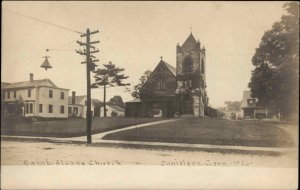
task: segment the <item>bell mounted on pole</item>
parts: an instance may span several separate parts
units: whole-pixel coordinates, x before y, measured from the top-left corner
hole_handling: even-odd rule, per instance
[[[53,68],[52,67],[49,62],[48,58],[50,58],[50,57],[46,55],[47,56],[42,57],[46,59],[44,60],[43,64],[39,67],[45,68],[45,70],[49,69]],[[48,50],[50,49],[46,49],[46,52],[50,51]]]
[[[45,68],[45,70],[49,69],[53,68],[52,67],[49,62],[48,59],[49,57],[48,56],[44,56],[45,59],[42,65],[40,66],[43,68]]]

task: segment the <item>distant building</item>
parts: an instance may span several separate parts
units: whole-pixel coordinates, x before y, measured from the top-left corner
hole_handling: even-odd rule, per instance
[[[68,118],[68,89],[58,87],[49,79],[33,80],[33,75],[31,72],[29,81],[20,82],[12,83],[1,83],[1,113],[5,116],[15,116],[34,117],[57,118]]]
[[[268,114],[267,109],[264,107],[258,105],[258,99],[251,96],[251,92],[249,91],[244,91],[243,94],[243,99],[241,105],[241,110],[242,108],[241,115],[243,119],[259,119],[266,118]]]
[[[178,44],[176,48],[176,68],[165,62],[162,58],[146,82],[141,88],[139,101],[126,102],[126,108],[125,115],[128,117],[153,117],[155,113],[162,112],[162,117],[172,117],[177,114],[180,115],[187,115],[204,117],[204,115],[209,114],[216,115],[216,110],[212,109],[209,109],[206,88],[206,52],[205,48],[200,46],[200,41],[195,39],[192,33],[189,36],[181,46]]]
[[[107,117],[124,117],[124,115],[125,109],[115,105],[112,105],[108,103],[107,105],[106,103],[106,111]],[[104,117],[104,107],[103,105],[100,109],[100,117]]]
[[[86,118],[87,104],[87,96],[85,95],[80,96],[76,96],[74,90],[72,93],[72,96],[69,96],[68,105],[68,116],[71,117],[75,117]],[[92,117],[100,117],[100,108],[103,104],[100,100],[94,99],[92,99],[91,104]]]

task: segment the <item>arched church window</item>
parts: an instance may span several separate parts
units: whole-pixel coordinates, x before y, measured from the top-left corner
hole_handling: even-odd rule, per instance
[[[192,80],[187,81],[189,82],[189,88],[192,88]]]
[[[183,68],[183,72],[192,72],[193,70],[193,62],[194,62],[192,57],[188,55],[189,56],[186,56],[183,60],[182,66]]]
[[[166,81],[164,80],[158,80],[157,85],[157,89],[160,90],[165,90],[166,88]]]
[[[201,59],[201,73],[204,74],[205,72],[205,64],[203,59]]]

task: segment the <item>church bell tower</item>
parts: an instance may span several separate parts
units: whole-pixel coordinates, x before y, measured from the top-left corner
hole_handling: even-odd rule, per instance
[[[177,82],[176,95],[176,99],[178,103],[178,109],[179,113],[184,114],[192,114],[195,116],[204,117],[204,111],[208,104],[208,100],[206,90],[206,74],[205,70],[206,68],[205,53],[205,48],[201,46],[199,39],[198,38],[197,42],[192,32],[182,45],[177,44],[176,55],[176,78]]]

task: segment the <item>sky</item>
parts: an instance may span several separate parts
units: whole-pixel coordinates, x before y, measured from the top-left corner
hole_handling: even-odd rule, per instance
[[[285,13],[282,7],[284,2],[190,2],[162,2],[154,1],[113,2],[53,1],[11,2],[3,1],[2,6],[1,82],[16,82],[29,80],[29,73],[34,73],[34,79],[50,78],[58,87],[70,89],[69,96],[72,91],[76,91],[76,95],[86,95],[86,73],[85,66],[80,62],[85,60],[82,55],[77,54],[74,50],[82,48],[75,41],[84,41],[76,31],[85,32],[87,28],[100,31],[92,36],[92,40],[97,40],[101,42],[95,46],[101,51],[95,56],[100,60],[99,67],[110,61],[120,67],[125,69],[125,74],[129,76],[127,82],[131,83],[131,89],[137,84],[142,74],[147,70],[154,70],[163,55],[164,61],[176,67],[176,43],[182,44],[191,32],[206,48],[206,73],[207,91],[210,105],[214,107],[222,106],[225,101],[240,101],[244,90],[248,90],[248,85],[251,76],[251,72],[254,68],[251,63],[251,59],[260,43],[262,37],[265,31],[271,29],[273,23],[280,20],[281,16]],[[124,87],[107,88],[107,100],[116,95],[121,95],[125,102],[133,99]],[[45,55],[50,56],[49,61],[53,68],[46,71],[40,67],[44,60]],[[103,101],[103,89],[92,89],[92,97]],[[46,21],[46,23],[28,18],[28,16],[40,20]],[[58,25],[70,29],[69,30],[53,25]],[[47,53],[45,49],[50,49]]]

